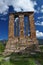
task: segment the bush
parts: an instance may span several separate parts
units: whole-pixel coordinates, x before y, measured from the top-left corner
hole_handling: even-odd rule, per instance
[[[3,52],[5,47],[4,46],[0,41],[0,53]]]

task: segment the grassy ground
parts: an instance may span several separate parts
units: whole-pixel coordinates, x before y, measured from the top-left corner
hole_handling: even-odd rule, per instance
[[[13,54],[10,56],[10,60],[5,61],[4,59],[5,57],[1,55],[0,56],[0,65],[37,65],[35,61],[37,60],[39,63],[39,64],[43,65],[43,53],[36,53],[36,55],[19,55]],[[0,52],[3,52],[4,47],[2,47],[4,46],[0,47]],[[42,50],[43,50],[43,46],[39,48],[41,49]]]
[[[37,55],[36,56],[30,56],[31,57],[25,58],[25,56],[17,57],[15,58],[15,56],[12,57],[12,56],[10,60],[7,60],[7,61],[3,60],[4,58],[3,56],[0,56],[0,65],[38,65],[35,62],[36,59],[40,64],[43,65],[43,57],[39,55],[39,56]],[[15,60],[15,59],[17,59]],[[39,57],[40,56],[40,57]]]
[[[36,65],[33,58],[29,58],[26,60],[25,60],[22,58],[19,59],[21,60],[12,62],[10,60],[8,61],[3,60],[3,57],[0,57],[0,65]]]
[[[36,65],[33,59],[34,58],[28,58],[28,60],[24,60],[22,59],[19,61],[14,61],[14,64],[17,65]]]
[[[1,41],[0,44],[0,54],[3,52],[5,47],[4,46]]]
[[[43,51],[43,45],[40,46],[41,51]]]
[[[40,53],[42,54],[39,54],[39,59],[38,57],[36,58],[41,64],[42,65],[43,65],[43,53]],[[43,45],[40,46],[41,51],[43,52]]]

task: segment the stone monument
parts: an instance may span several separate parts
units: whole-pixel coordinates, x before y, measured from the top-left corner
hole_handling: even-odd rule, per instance
[[[38,46],[38,42],[36,38],[36,34],[34,22],[34,12],[19,12],[17,13],[10,13],[9,16],[9,28],[8,37],[8,41],[5,48],[4,53],[5,55],[6,53],[6,55],[11,53],[14,52],[20,52],[21,51],[26,49],[24,48],[30,47],[34,44],[36,47],[37,50]],[[26,35],[24,35],[24,17],[25,15],[28,16],[29,20],[30,30],[30,36]],[[20,35],[18,36],[14,36],[14,28],[15,16],[18,16],[19,20],[20,31]],[[27,30],[28,32],[28,29]]]

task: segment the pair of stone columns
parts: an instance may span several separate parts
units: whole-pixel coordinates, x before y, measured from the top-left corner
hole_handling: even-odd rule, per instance
[[[31,13],[27,16],[29,16],[30,28],[30,38],[32,39],[36,39],[36,34],[35,29],[34,20],[33,13]],[[9,39],[12,38],[16,37],[14,35],[14,20],[15,14],[11,13],[9,16]],[[24,14],[19,14],[20,26],[20,38],[24,37]]]
[[[14,34],[14,14],[11,13],[9,16],[9,35],[8,33],[9,39],[11,38],[14,38],[15,37]],[[24,31],[23,26],[24,28],[24,20],[23,22],[24,18],[23,19],[24,16],[23,15],[19,15],[20,23],[20,37],[24,36],[23,32],[24,33],[23,29]]]

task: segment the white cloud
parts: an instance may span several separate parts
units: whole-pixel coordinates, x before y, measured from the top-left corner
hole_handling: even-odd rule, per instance
[[[5,0],[5,2],[7,5],[11,5],[15,8],[13,9],[18,12],[19,10],[20,12],[22,8],[23,10],[24,11],[34,11],[33,4],[31,1],[32,0],[11,0],[13,1],[9,0]]]
[[[3,15],[7,14],[8,12],[8,10],[4,11]]]
[[[6,18],[2,18],[0,19],[6,21]]]
[[[34,24],[36,25],[43,26],[43,21],[41,22],[38,21]]]
[[[40,7],[43,8],[43,5]]]
[[[18,11],[22,11],[23,10],[24,11],[34,11],[34,7],[33,9],[34,6],[31,0],[0,0],[0,13],[3,13],[8,10],[9,7],[7,6],[11,5],[15,8],[13,9],[18,12]],[[21,9],[22,9],[22,10],[21,10]]]
[[[38,2],[34,1],[34,5],[37,5],[37,3]]]
[[[36,13],[43,13],[43,4],[41,7],[37,7],[37,9],[33,11]],[[37,3],[35,3],[33,4],[37,6]]]
[[[43,13],[43,9],[41,9],[42,14]]]
[[[39,17],[37,18],[39,19],[43,19],[43,16]]]
[[[35,13],[39,13],[39,11],[38,10],[34,10]]]
[[[43,12],[43,5],[42,5],[40,10],[41,12],[42,14]]]
[[[5,12],[8,8],[8,6],[2,1],[4,0],[1,0],[0,3],[0,12],[1,14]]]
[[[12,3],[15,3],[13,4],[14,10],[18,12],[19,10],[20,12],[22,8],[23,11],[34,11],[33,4],[31,1],[32,0],[16,0]]]
[[[40,7],[36,7],[38,8],[33,11],[36,13],[40,13],[41,9]]]
[[[39,39],[39,37],[43,37],[43,32],[41,32],[38,30],[36,30],[36,35]]]

